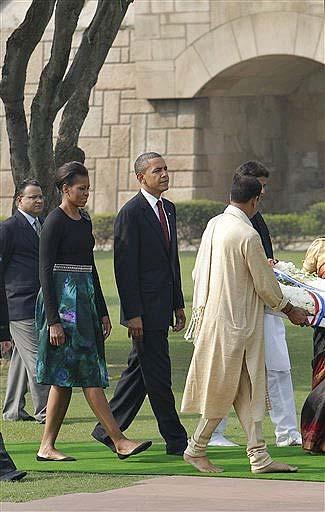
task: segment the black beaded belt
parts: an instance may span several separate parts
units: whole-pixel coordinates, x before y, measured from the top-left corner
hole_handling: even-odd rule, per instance
[[[53,271],[70,272],[83,272],[88,273],[92,272],[92,265],[84,265],[64,264],[55,264],[53,268]]]

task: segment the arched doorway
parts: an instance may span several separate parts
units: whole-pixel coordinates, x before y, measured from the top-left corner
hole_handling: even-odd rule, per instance
[[[231,66],[210,80],[196,93],[196,97],[206,98],[204,105],[204,125],[197,135],[200,140],[196,146],[201,148],[206,160],[206,168],[210,173],[211,180],[210,197],[226,201],[234,168],[246,159],[257,159],[263,161],[271,168],[272,174],[268,195],[265,201],[265,208],[269,211],[302,210],[310,204],[325,198],[325,109],[324,66],[319,62],[301,57],[286,55],[270,55],[253,58]],[[200,174],[198,172],[196,185],[199,187]]]

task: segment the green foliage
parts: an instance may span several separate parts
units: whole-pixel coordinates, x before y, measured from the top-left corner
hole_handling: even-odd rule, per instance
[[[321,202],[313,205],[306,211],[302,213],[265,214],[264,217],[272,237],[280,249],[284,248],[288,244],[297,241],[303,237],[314,238],[324,234],[325,218],[325,202]],[[191,245],[197,245],[208,222],[211,218],[223,212],[225,208],[225,203],[207,200],[193,200],[176,203],[177,217],[178,238],[179,242]],[[94,234],[96,240],[97,248],[105,248],[113,243],[115,214],[97,214],[92,217]]]
[[[93,231],[96,242],[97,247],[102,247],[108,244],[112,243],[114,236],[114,224],[116,216],[115,214],[96,214],[92,217]]]
[[[200,239],[208,221],[213,217],[223,212],[225,208],[224,203],[206,200],[194,200],[190,201],[176,203],[177,215],[178,239],[182,242],[186,242],[190,244]],[[112,244],[114,235],[114,223],[116,216],[115,214],[95,214],[92,218],[94,235],[96,240],[97,247],[103,248],[108,244]]]
[[[324,236],[325,230],[325,202],[319,202],[311,206],[308,210],[302,217],[302,222],[303,234],[311,234],[315,236],[322,235]]]
[[[223,212],[225,208],[225,203],[208,200],[193,200],[176,203],[178,236],[179,241],[186,242],[190,244],[200,239],[205,228],[209,220],[213,217]]]
[[[313,205],[306,211],[303,213],[270,214],[263,215],[263,216],[267,224],[271,235],[274,240],[278,244],[280,249],[284,248],[288,244],[298,240],[302,237],[315,238],[323,234],[324,236],[325,226],[325,202],[321,202]]]
[[[288,213],[286,214],[266,214],[263,216],[273,240],[274,238],[279,244],[280,248],[284,248],[287,244],[300,237],[302,234],[301,215],[294,213]]]

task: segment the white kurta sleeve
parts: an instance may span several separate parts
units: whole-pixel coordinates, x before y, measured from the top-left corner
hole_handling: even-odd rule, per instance
[[[248,267],[253,280],[255,290],[266,305],[275,310],[282,310],[288,302],[288,300],[284,298],[282,292],[272,269],[268,263],[265,254],[259,235],[256,233],[246,240],[245,254]]]

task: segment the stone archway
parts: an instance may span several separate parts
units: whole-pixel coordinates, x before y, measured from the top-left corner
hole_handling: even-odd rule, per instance
[[[301,210],[313,202],[323,199],[325,191],[325,146],[324,33],[323,20],[319,17],[291,12],[264,12],[232,20],[205,34],[192,43],[175,61],[175,91],[177,97],[199,97],[208,99],[205,109],[205,122],[196,136],[196,147],[204,148],[205,168],[210,174],[210,187],[208,196],[226,201],[234,168],[246,159],[260,159],[269,165],[273,172],[266,208],[270,211]],[[200,198],[200,173],[193,182]]]
[[[246,159],[257,158],[266,162],[273,172],[267,208],[275,210],[301,209],[325,196],[325,122],[323,82],[324,64],[324,32],[323,13],[319,5],[313,7],[311,2],[247,2],[247,9],[243,8],[241,2],[228,2],[220,0],[219,8],[213,0],[205,2],[206,13],[193,12],[183,17],[171,11],[177,8],[178,1],[174,2],[169,14],[157,14],[153,9],[136,17],[136,35],[141,51],[136,62],[137,86],[137,97],[153,101],[158,123],[154,128],[168,127],[166,153],[173,162],[173,185],[170,198],[211,198],[227,201],[230,183],[234,168]],[[187,168],[178,166],[188,154],[193,160]],[[168,118],[173,124],[168,124],[164,111],[170,103],[174,107]]]
[[[205,156],[205,168],[210,174],[210,182],[209,197],[226,201],[234,169],[242,162],[249,159],[259,159],[271,168],[270,192],[265,200],[265,208],[269,211],[302,210],[313,202],[323,200],[325,192],[325,108],[324,67],[317,62],[292,56],[266,56],[251,59],[233,66],[212,79],[198,91],[197,96],[205,99],[201,107],[201,117],[205,120],[196,134],[198,142],[196,146]],[[200,194],[200,173],[196,173],[195,183],[197,194]]]
[[[306,58],[324,64],[324,23],[322,17],[292,12],[286,12],[277,11],[259,13],[235,19],[220,26],[198,38],[175,59],[175,96],[179,98],[194,97],[205,84],[225,70],[241,62],[268,55],[287,55]]]

